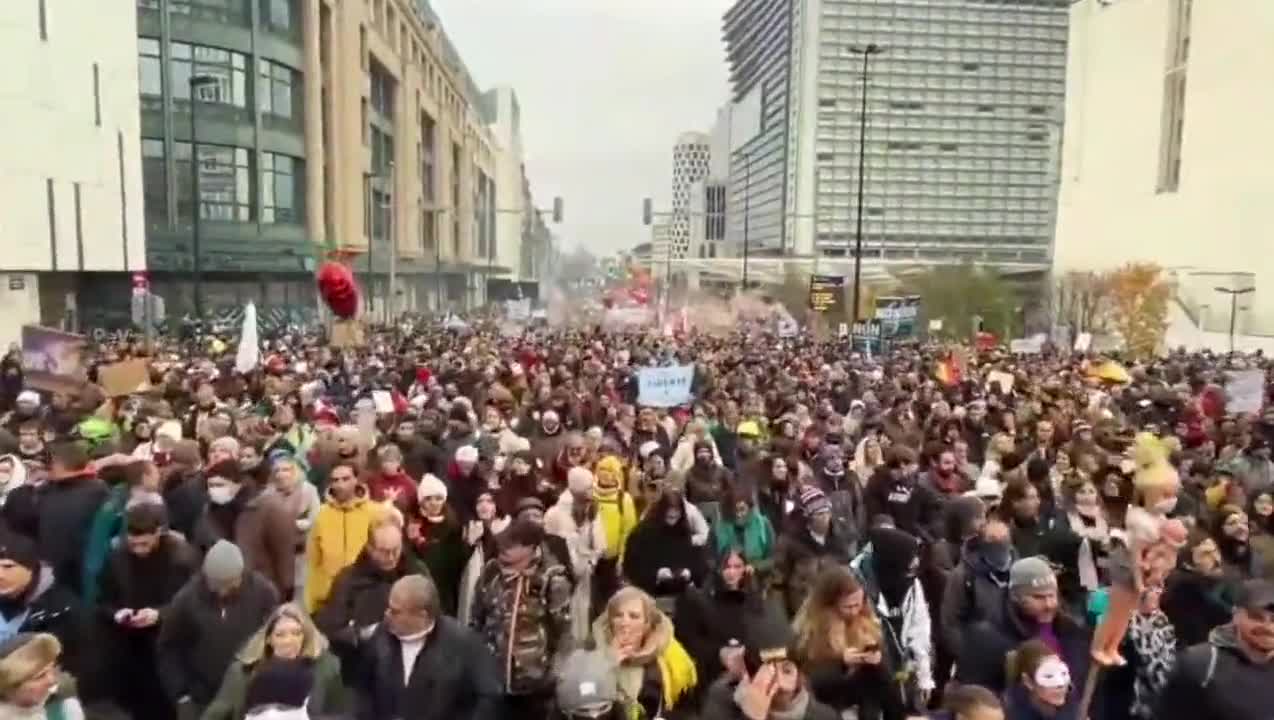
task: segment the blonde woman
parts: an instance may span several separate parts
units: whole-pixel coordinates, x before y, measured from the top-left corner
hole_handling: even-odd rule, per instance
[[[253,676],[268,660],[298,661],[307,665],[313,674],[313,685],[308,704],[309,715],[316,717],[342,714],[347,707],[339,660],[331,651],[327,640],[315,626],[309,616],[296,604],[290,603],[280,606],[270,615],[263,627],[246,642],[227,671],[217,695],[201,716],[201,720],[240,720],[249,708],[244,708],[246,693]]]
[[[593,624],[593,638],[595,645],[615,663],[616,683],[626,708],[626,717],[632,719],[665,717],[688,698],[698,682],[698,674],[694,662],[682,645],[675,639],[673,622],[657,608],[652,597],[638,588],[629,586],[618,591],[610,599],[603,614]]]
[[[882,446],[878,437],[874,435],[869,435],[857,443],[851,469],[861,485],[864,489],[874,474],[876,469],[884,463]]]
[[[841,713],[857,707],[859,717],[882,717],[886,720],[900,719],[905,716],[903,700],[892,678],[891,663],[885,652],[884,632],[888,632],[877,617],[860,582],[851,570],[835,564],[822,570],[794,621],[798,657],[809,678],[810,688],[816,698]]]

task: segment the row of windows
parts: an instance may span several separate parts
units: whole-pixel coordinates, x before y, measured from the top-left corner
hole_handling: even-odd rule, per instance
[[[1004,80],[1016,78],[1065,81],[1065,67],[1013,63],[1009,59],[997,62],[953,61],[941,60],[937,61],[891,62],[878,61],[870,66],[872,84],[885,80],[905,82],[908,75],[923,78],[935,77],[944,80],[944,84],[968,87],[1001,87]],[[861,86],[861,81],[856,81],[861,70],[861,63],[855,63],[853,59],[829,58],[820,62],[820,69],[825,72],[834,71],[846,80],[856,80],[850,84]]]
[[[1053,198],[1040,193],[1028,198],[1010,197],[1001,194],[999,188],[1003,186],[990,183],[976,184],[955,183],[943,185],[931,183],[907,183],[887,181],[876,178],[866,182],[864,198],[871,198],[871,204],[899,207],[919,205],[964,208],[972,210],[996,210],[1030,212],[1049,212],[1053,205]],[[837,207],[851,201],[856,204],[856,182],[819,182],[817,189],[819,205],[827,207]]]
[[[890,233],[945,234],[955,235],[972,233],[989,237],[1006,237],[1015,238],[1024,236],[1048,237],[1048,226],[1041,224],[1006,224],[939,222],[886,222],[879,219],[865,217],[863,225],[865,233],[881,234]],[[856,225],[855,221],[847,221],[840,224],[828,224],[817,227],[819,233],[854,232]]]
[[[161,40],[139,36],[138,43],[140,93],[144,96],[162,96],[166,78],[173,98],[189,101],[191,77],[211,78],[198,86],[199,101],[248,108],[250,96],[255,95],[257,108],[262,112],[281,117],[293,117],[300,104],[301,74],[290,67],[262,58],[257,59],[257,75],[255,89],[249,86],[249,58],[245,54],[219,48],[170,41],[168,72],[164,72],[161,51]]]
[[[248,148],[206,144],[200,144],[196,147],[200,215],[203,219],[247,222],[257,218],[264,223],[301,223],[304,198],[304,160],[286,155],[262,151],[258,160]],[[142,138],[142,148],[145,212],[152,220],[166,220],[169,164],[163,139]],[[174,142],[171,170],[174,174],[178,218],[190,218],[192,193],[191,146],[186,142]],[[253,201],[258,188],[252,183],[255,176],[259,184],[260,204]],[[253,164],[259,165],[259,173],[253,174]]]
[[[864,208],[864,216],[887,218],[891,222],[977,222],[991,224],[1035,224],[1047,222],[1051,216],[1047,213],[1026,212],[948,207],[932,207],[918,208],[910,206],[892,207],[869,206]],[[852,202],[837,206],[821,205],[818,209],[818,225],[856,216],[856,206]]]
[[[978,45],[970,47],[937,47],[925,43],[901,45],[896,42],[888,46],[885,53],[873,57],[870,68],[875,69],[881,67],[889,68],[915,64],[930,65],[942,63],[949,64],[975,63],[987,66],[1009,65],[1013,66],[1022,65],[1036,67],[1065,67],[1065,53],[1056,51],[1048,52],[1049,48],[1019,48],[1014,40],[1004,40],[991,43],[989,48]],[[838,59],[846,56],[848,41],[839,37],[827,37],[820,45],[819,61]]]
[[[868,3],[861,0],[838,1],[828,0],[823,4],[823,15],[843,17],[852,16],[888,18],[908,18],[963,21],[986,21],[988,11],[995,13],[994,17],[1007,19],[1012,22],[1027,25],[1065,26],[1067,16],[1064,8],[1047,10],[1032,9],[1020,7],[1014,13],[1014,8],[1001,5],[983,8],[958,5],[947,0],[936,2],[912,2],[908,4],[907,0],[890,0],[884,3]]]

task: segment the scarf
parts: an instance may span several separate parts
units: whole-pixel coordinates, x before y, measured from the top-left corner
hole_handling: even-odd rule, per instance
[[[742,524],[730,521],[722,521],[717,523],[714,531],[718,556],[723,556],[731,550],[738,550],[748,564],[754,565],[770,557],[774,540],[773,532],[763,516],[757,510],[751,509]]]
[[[636,512],[631,497],[617,488],[607,488],[595,487],[594,496],[597,507],[597,516],[602,523],[606,544],[604,556],[609,559],[622,558],[628,537],[637,524]]]
[[[1081,586],[1088,591],[1095,591],[1101,586],[1093,547],[1093,543],[1109,537],[1109,528],[1104,516],[1099,512],[1095,518],[1088,518],[1079,514],[1077,510],[1073,509],[1067,513],[1071,530],[1081,538],[1078,555],[1077,566]]]

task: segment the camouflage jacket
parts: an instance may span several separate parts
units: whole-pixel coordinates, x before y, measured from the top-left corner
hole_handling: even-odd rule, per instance
[[[553,660],[569,640],[572,585],[565,567],[550,553],[541,549],[526,571],[516,573],[505,570],[497,559],[487,562],[479,578],[475,590],[471,624],[480,634],[500,665],[506,694],[515,695],[537,693],[551,688],[554,682]]]

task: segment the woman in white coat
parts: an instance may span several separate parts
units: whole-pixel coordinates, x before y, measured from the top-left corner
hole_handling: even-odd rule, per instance
[[[575,579],[575,586],[571,602],[572,638],[581,643],[588,641],[591,621],[592,578],[597,561],[606,551],[606,536],[593,499],[594,476],[587,468],[575,467],[567,473],[567,489],[559,497],[556,503],[545,513],[544,526],[547,533],[563,538],[566,542]]]

